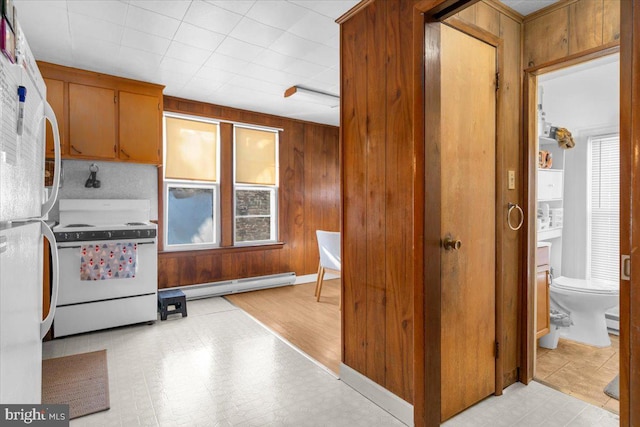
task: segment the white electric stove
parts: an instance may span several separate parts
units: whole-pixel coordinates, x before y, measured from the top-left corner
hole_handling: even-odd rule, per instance
[[[58,337],[137,323],[157,320],[157,226],[149,221],[150,204],[148,200],[94,199],[64,199],[59,201],[60,213],[59,225],[53,228],[59,251],[59,292],[54,325],[54,337]]]

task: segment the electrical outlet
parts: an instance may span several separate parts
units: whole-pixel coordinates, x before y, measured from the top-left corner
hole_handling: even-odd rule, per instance
[[[516,171],[510,170],[508,172],[508,189],[511,190],[515,190],[516,187],[515,172]]]

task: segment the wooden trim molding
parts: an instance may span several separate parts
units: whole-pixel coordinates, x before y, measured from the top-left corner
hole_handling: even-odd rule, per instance
[[[496,0],[481,0],[485,3],[504,15],[514,20],[519,23],[522,23],[524,20],[524,16],[515,10]]]
[[[215,254],[239,253],[248,252],[282,249],[285,244],[284,242],[280,242],[276,243],[272,243],[260,245],[223,247],[199,250],[175,251],[158,251],[158,257],[169,256],[173,258],[190,257],[202,255]]]
[[[354,16],[360,13],[368,6],[376,0],[363,0],[357,4],[337,19],[334,21],[339,24],[343,24]]]
[[[590,49],[545,63],[524,69],[526,73],[530,73],[536,75],[553,71],[568,67],[620,52],[620,40]]]

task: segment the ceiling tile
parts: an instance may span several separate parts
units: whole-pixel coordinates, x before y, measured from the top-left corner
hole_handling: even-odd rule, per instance
[[[292,74],[302,76],[304,77],[315,76],[327,70],[329,68],[326,66],[317,64],[302,60],[295,60],[287,67],[286,71]]]
[[[250,77],[246,76],[237,76],[230,80],[229,84],[236,86],[276,95],[283,95],[287,87],[286,85],[279,84],[268,82]]]
[[[123,26],[117,25],[104,20],[74,13],[68,13],[72,39],[74,42],[78,39],[89,38],[106,41],[119,44],[124,30]]]
[[[164,56],[169,57],[200,66],[203,65],[212,53],[212,51],[193,47],[176,41],[172,41]]]
[[[337,64],[339,61],[339,49],[334,48],[324,45],[320,45],[314,49],[310,49],[307,53],[302,56],[302,58],[310,62],[323,65],[331,64]]]
[[[280,37],[284,32],[283,30],[263,24],[252,19],[244,17],[233,30],[229,35],[233,38],[256,45],[267,47]]]
[[[248,61],[252,60],[264,50],[264,48],[235,39],[231,37],[227,37],[216,50],[217,53]]]
[[[181,21],[190,5],[192,1],[188,0],[147,0],[141,1],[131,1],[130,3],[138,7],[170,17]]]
[[[120,64],[112,59],[118,57],[120,48],[119,44],[113,43],[109,41],[87,37],[73,37],[72,44],[74,61],[77,67],[87,69],[93,71],[100,71],[109,74],[114,74],[118,75],[120,70]]]
[[[294,85],[302,79],[298,76],[286,72],[280,71],[265,67],[255,63],[251,63],[236,73],[244,76],[253,77],[267,82],[284,85],[287,87]]]
[[[189,63],[181,60],[169,57],[165,55],[161,62],[159,68],[162,70],[171,70],[171,71],[184,74],[188,76],[192,76],[200,69],[201,65]]]
[[[219,0],[221,1],[208,0],[207,2],[214,5],[222,8],[239,14],[244,15],[251,9],[255,2],[254,0],[247,1],[241,0]]]
[[[94,0],[90,2],[84,1],[73,1],[67,2],[69,12],[90,16],[98,19],[114,23],[120,25],[124,25],[127,12],[127,4],[113,0],[108,1],[102,0]]]
[[[237,75],[236,73],[232,73],[222,70],[216,69],[209,67],[202,67],[195,75],[194,77],[204,80],[207,80],[213,83],[217,86],[220,86],[228,82]]]
[[[183,21],[211,31],[224,34],[228,34],[236,25],[243,16],[205,2],[196,1],[191,4],[183,20]]]
[[[291,2],[314,11],[330,18],[335,21],[337,19],[358,3],[361,0],[333,0],[329,1],[323,0],[295,0]]]
[[[157,70],[162,60],[163,56],[158,54],[125,46],[121,46],[119,52],[119,62],[129,65],[129,69],[133,70],[142,77],[150,72]]]
[[[124,46],[160,55],[164,55],[171,42],[169,39],[142,32],[129,28],[125,28],[122,38],[121,43]]]
[[[71,38],[69,28],[69,22],[66,8],[54,7],[49,4],[40,4],[35,2],[25,1],[16,1],[15,5],[18,12],[18,16],[23,30],[27,37],[30,46],[34,54],[39,59],[44,55],[50,58],[56,56],[59,51],[63,53],[71,51]],[[25,19],[21,19],[23,13],[25,17],[42,15],[47,17],[47,19],[37,20]],[[57,37],[50,37],[53,33]]]
[[[130,4],[128,9],[126,21],[126,26],[137,30],[162,37],[171,39],[175,34],[180,24],[180,21],[139,7],[134,6]],[[135,4],[146,3],[144,2],[136,2]]]
[[[185,22],[182,22],[175,36],[175,40],[188,45],[212,51],[216,49],[225,38],[222,34],[210,31]]]
[[[284,55],[269,49],[267,49],[259,55],[253,60],[254,63],[259,64],[263,66],[277,70],[283,70],[290,66],[294,62],[298,59],[285,55]]]
[[[243,60],[218,53],[214,52],[207,61],[204,65],[211,68],[231,72],[235,72],[248,64],[248,61]]]
[[[281,1],[261,0],[256,2],[246,15],[251,18],[265,24],[285,30],[287,30],[292,26],[309,11],[292,3]]]
[[[320,82],[325,84],[334,85],[340,81],[340,73],[339,66],[335,66],[324,71],[312,77],[312,81]]]
[[[331,18],[319,14],[311,11],[304,16],[291,27],[288,31],[300,37],[317,42],[322,43],[326,40],[334,37],[339,34],[339,28]]]
[[[321,46],[319,43],[313,42],[299,37],[291,33],[286,32],[275,42],[269,48],[281,54],[298,58],[302,58],[306,56],[308,52],[314,51]]]

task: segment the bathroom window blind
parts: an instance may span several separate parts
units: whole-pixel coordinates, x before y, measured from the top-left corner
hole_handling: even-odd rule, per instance
[[[620,171],[619,155],[620,151],[619,135],[591,138],[591,170],[590,235],[590,278],[619,282],[619,229],[620,183],[619,179]]]

